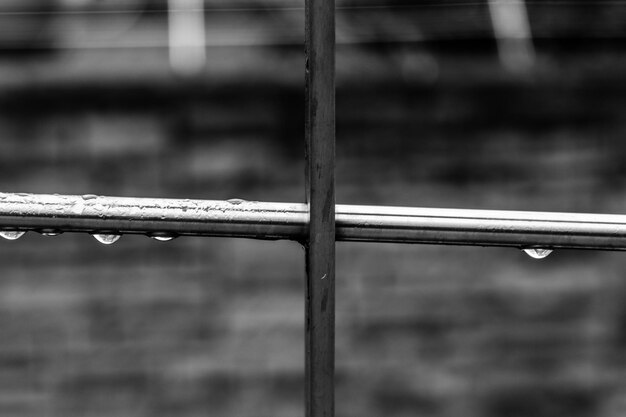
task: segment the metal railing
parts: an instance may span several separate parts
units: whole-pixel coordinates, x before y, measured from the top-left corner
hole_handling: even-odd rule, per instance
[[[235,199],[225,201],[115,197],[0,193],[0,227],[6,231],[33,231],[46,233],[79,232],[120,235],[131,234],[182,236],[223,236],[273,240],[284,239],[306,243],[309,223],[309,207],[303,203],[280,203],[249,201]],[[350,241],[495,246],[523,248],[554,248],[626,250],[626,215],[540,212],[346,205],[335,205],[335,241]]]
[[[332,417],[334,413],[334,300],[335,240],[494,246],[507,246],[536,251],[538,257],[555,248],[626,250],[626,215],[612,215],[367,206],[335,205],[334,185],[335,145],[334,65],[335,45],[334,0],[306,0],[305,56],[306,94],[307,203],[277,203],[236,200],[221,201],[58,195],[12,194],[0,193],[0,236],[13,240],[28,230],[50,235],[65,232],[84,232],[93,234],[105,243],[111,243],[123,234],[144,234],[164,240],[179,236],[222,236],[265,239],[288,239],[301,242],[306,248],[306,281],[305,404],[307,417]]]

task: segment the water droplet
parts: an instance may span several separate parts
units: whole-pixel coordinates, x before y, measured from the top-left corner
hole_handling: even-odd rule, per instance
[[[170,241],[177,237],[176,235],[168,233],[156,232],[157,233],[152,233],[148,235],[150,237],[158,241],[165,242]]]
[[[528,248],[522,250],[529,256],[535,259],[541,259],[545,258],[552,253],[553,249],[537,248]]]
[[[112,244],[119,240],[122,236],[118,234],[92,234],[93,237],[98,241],[103,244],[108,245]]]
[[[62,234],[63,232],[58,230],[52,229],[43,229],[38,231],[41,235],[45,236],[50,237],[56,236]]]
[[[236,198],[232,199],[227,200],[227,202],[231,203],[229,204],[238,205],[242,203],[246,201],[245,200]]]
[[[98,198],[98,196],[93,194],[84,194],[86,195],[82,195],[83,200],[90,200]]]
[[[2,237],[8,240],[14,240],[18,239],[23,236],[26,232],[24,231],[0,231],[0,237]]]
[[[84,202],[82,200],[78,200],[72,205],[71,209],[74,214],[76,214],[80,215],[84,212],[85,206]]]
[[[150,236],[154,239],[158,241],[165,242],[173,240],[175,238],[172,236]]]

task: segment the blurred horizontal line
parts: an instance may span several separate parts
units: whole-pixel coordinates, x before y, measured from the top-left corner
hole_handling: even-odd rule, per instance
[[[463,44],[482,44],[489,49],[494,42],[494,35],[486,29],[484,31],[473,31],[465,33],[445,34],[428,34],[411,30],[407,30],[384,33],[368,33],[364,32],[356,33],[338,33],[336,39],[337,45],[366,44],[391,44],[398,43],[432,45],[452,45],[456,43]],[[168,48],[169,44],[165,36],[159,37],[155,36],[151,38],[108,40],[75,40],[69,37],[57,41],[51,40],[0,42],[0,50],[15,51],[40,50],[44,51],[84,49],[135,49]],[[304,34],[294,33],[287,31],[280,33],[265,33],[259,30],[241,31],[234,30],[223,33],[217,30],[205,37],[205,47],[270,46],[297,46],[303,43]],[[532,40],[538,45],[556,43],[563,44],[567,43],[574,47],[578,44],[592,44],[605,42],[615,46],[626,45],[626,29],[623,34],[608,30],[603,33],[590,33],[569,35],[565,34],[545,35],[536,33]]]
[[[106,10],[52,10],[30,11],[18,11],[0,12],[0,16],[56,15],[98,15],[121,14],[153,14],[203,12],[227,12],[290,11],[300,11],[304,10],[304,6],[270,6],[266,7],[211,7],[188,9],[174,9],[170,10],[166,8],[158,9],[128,9]],[[378,5],[371,5],[337,6],[335,10],[366,10],[371,9],[375,10],[386,9],[392,10],[399,9],[442,8],[458,8],[467,7],[486,6],[485,2],[477,1],[470,2],[438,3],[404,4]],[[557,0],[550,1],[532,0],[530,1],[526,0],[526,5],[538,6],[626,6],[626,1],[618,0],[609,0],[587,1],[565,0],[561,1]]]
[[[377,44],[381,45],[394,44],[431,44],[436,45],[443,44],[448,45],[473,43],[484,43],[486,47],[493,43],[493,36],[423,36],[423,34],[416,34],[412,36],[392,35],[385,37],[374,34],[370,36],[355,36],[345,39],[337,38],[336,45],[368,45]],[[148,42],[106,43],[102,42],[68,43],[49,44],[43,43],[28,43],[0,44],[0,51],[31,51],[80,50],[123,49],[165,49],[169,47],[167,40],[161,42],[157,40]],[[611,42],[613,44],[626,46],[626,33],[618,35],[609,33],[603,34],[580,36],[534,36],[533,41],[539,48],[543,42],[571,43],[574,48],[577,43]],[[206,48],[219,47],[250,47],[297,46],[303,44],[303,40],[294,35],[291,39],[286,36],[284,40],[270,39],[262,39],[258,37],[248,40],[240,40],[236,39],[216,41],[206,38]]]
[[[306,236],[308,224],[308,206],[301,203],[252,202],[240,200],[220,201],[115,197],[0,193],[0,229],[25,231],[32,230],[45,233],[76,232],[120,234],[148,234],[237,237],[264,239],[287,239],[300,241]],[[357,241],[492,246],[592,249],[603,250],[626,250],[626,215],[508,211],[372,206],[336,205],[336,239],[342,241]]]

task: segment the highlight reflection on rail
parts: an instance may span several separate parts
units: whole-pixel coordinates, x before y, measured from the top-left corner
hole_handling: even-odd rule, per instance
[[[105,237],[127,234],[145,234],[159,240],[169,240],[177,236],[218,236],[263,239],[285,239],[301,241],[305,238],[308,222],[308,206],[302,203],[278,203],[237,200],[222,201],[206,200],[139,198],[119,197],[0,193],[0,237],[17,240],[23,232],[34,231],[48,235],[66,232],[84,232]],[[621,215],[423,208],[377,206],[336,205],[336,240],[341,241],[357,241],[495,246],[508,246],[526,249],[580,248],[606,250],[626,250],[626,215]]]

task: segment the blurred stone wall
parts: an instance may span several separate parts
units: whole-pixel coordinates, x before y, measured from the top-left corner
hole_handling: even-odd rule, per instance
[[[0,241],[0,415],[16,416],[303,416],[304,252],[296,243],[207,238],[180,238],[164,244],[141,236],[125,236],[113,246],[103,246],[86,234],[45,237],[30,233],[16,242]],[[626,360],[625,257],[620,253],[562,250],[539,262],[513,249],[446,247],[419,245],[339,243],[337,265],[337,416],[523,417],[586,416],[615,417],[625,414]],[[479,38],[462,42],[340,44],[337,59],[337,199],[339,203],[624,213],[626,98],[624,47],[618,42],[599,43],[537,40],[538,65],[528,74],[509,74],[499,64],[492,40]],[[171,74],[163,48],[69,49],[3,55],[0,64],[0,187],[1,191],[281,201],[301,201],[304,197],[302,52],[300,46],[238,46],[208,48],[206,75],[186,79]]]

